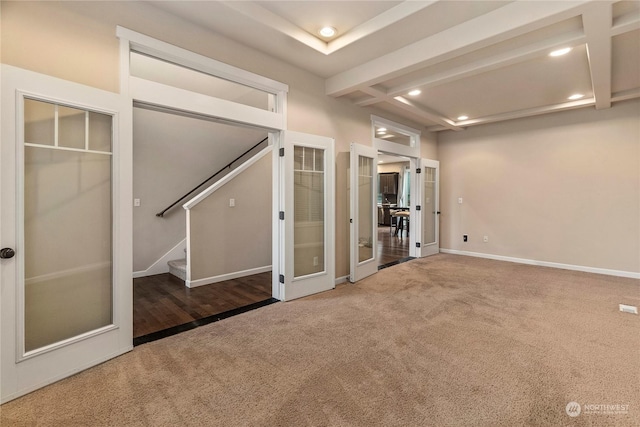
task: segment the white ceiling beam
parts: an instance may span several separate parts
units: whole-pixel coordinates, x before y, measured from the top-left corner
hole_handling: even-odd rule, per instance
[[[612,98],[612,102],[616,102],[633,99],[638,98],[640,98],[640,88],[634,88],[636,89],[632,89],[615,93],[613,94]]]
[[[403,97],[398,96],[393,98],[392,99],[391,104],[399,108],[407,111],[435,122],[447,128],[448,129],[458,131],[463,130],[463,128],[456,125],[453,121],[434,111],[423,106],[419,106]]]
[[[465,54],[477,49],[535,30],[577,15],[581,7],[590,2],[586,1],[562,1],[552,2],[518,1],[506,5],[488,13],[409,45],[329,78],[326,82],[326,94],[333,96],[341,96],[365,85],[373,85],[432,64]]]
[[[499,54],[457,67],[417,80],[390,88],[387,92],[392,96],[404,94],[413,89],[417,88],[424,89],[429,87],[436,86],[501,68],[507,66],[523,62],[541,56],[561,47],[573,47],[586,43],[586,38],[581,30],[542,41],[510,51]]]
[[[450,130],[463,130],[454,124],[451,120],[436,112],[417,105],[401,97],[392,97],[377,88],[368,87],[363,89],[363,91],[379,100],[378,102],[386,102],[396,107],[409,112],[418,117],[420,117],[436,123]]]
[[[593,2],[582,14],[584,31],[587,39],[587,51],[594,96],[596,101],[596,109],[611,108],[612,50],[611,30],[612,22],[612,4],[608,2]]]
[[[328,54],[328,47],[327,43],[316,37],[284,18],[271,12],[267,9],[252,1],[226,1],[222,4],[252,19],[258,23],[264,25],[282,33],[324,54]]]
[[[504,113],[488,116],[476,118],[468,120],[455,122],[455,125],[459,127],[466,127],[497,122],[514,119],[534,116],[562,111],[587,107],[595,105],[595,98],[588,98],[575,101],[567,102],[554,105],[540,107]],[[446,130],[446,128],[439,126],[433,126],[426,129],[429,131],[439,131]]]
[[[359,40],[383,29],[388,26],[393,24],[425,8],[437,3],[437,0],[433,1],[405,1],[361,24],[352,29],[340,37],[331,41],[327,45],[327,54],[333,53]]]
[[[635,12],[631,12],[615,19],[611,31],[611,35],[614,36],[622,34],[631,31],[635,30],[640,29],[640,14]]]
[[[354,104],[358,106],[363,107],[374,105],[385,101],[383,99],[373,96],[370,97],[354,101]]]

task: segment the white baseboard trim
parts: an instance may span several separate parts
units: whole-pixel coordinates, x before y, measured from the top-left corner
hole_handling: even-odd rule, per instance
[[[348,280],[349,275],[345,275],[347,276],[337,277],[335,280],[335,285],[340,285],[338,284],[346,283]]]
[[[450,254],[469,256],[510,262],[531,265],[555,268],[570,270],[621,277],[640,279],[640,273],[617,270],[599,268],[542,261],[512,257],[490,254],[467,251],[463,251],[451,249],[440,248],[440,252]]]
[[[260,267],[231,273],[194,280],[189,280],[185,281],[186,286],[190,288],[211,284],[219,282],[261,273],[268,272],[272,270],[272,265],[267,265],[269,266]]]
[[[145,270],[133,272],[133,278],[147,277],[148,276],[165,273],[169,273],[168,261],[185,258],[186,256],[184,251],[186,247],[186,238],[177,244],[159,259],[153,263],[150,267]]]

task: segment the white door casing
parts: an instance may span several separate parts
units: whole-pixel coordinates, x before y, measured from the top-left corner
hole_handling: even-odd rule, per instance
[[[417,183],[416,187],[420,205],[419,215],[417,217],[416,237],[421,244],[419,249],[418,256],[423,257],[433,255],[439,253],[439,161],[427,159],[420,159],[419,163],[421,173],[417,174]]]
[[[0,293],[0,401],[5,402],[126,352],[132,349],[132,329],[131,226],[132,222],[131,195],[131,145],[122,140],[123,129],[130,124],[126,117],[127,108],[119,95],[2,64],[2,140],[0,153],[2,189],[0,213],[0,245],[15,249],[16,257],[1,260]],[[30,351],[25,351],[24,330],[24,215],[23,204],[24,182],[24,136],[23,113],[24,97],[75,107],[112,116],[112,241],[112,324]],[[61,249],[74,242],[60,242]]]
[[[279,225],[281,243],[280,272],[280,299],[286,301],[335,288],[335,168],[334,139],[285,130],[281,143],[283,154],[280,158],[280,180],[282,187],[279,203],[281,215]]]
[[[354,283],[378,271],[377,238],[377,149],[352,142],[350,150],[350,271],[349,281]]]

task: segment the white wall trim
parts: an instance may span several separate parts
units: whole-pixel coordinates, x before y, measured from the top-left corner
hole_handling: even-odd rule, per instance
[[[284,118],[282,114],[195,92],[131,76],[129,79],[131,96],[137,103],[149,105],[151,108],[158,107],[206,116],[221,119],[235,123],[272,130],[280,130],[284,128]]]
[[[232,180],[268,154],[273,150],[273,146],[268,146],[225,176],[221,179],[210,186],[184,204],[183,207],[186,210],[190,210],[224,185]]]
[[[415,158],[419,158],[421,147],[420,140],[421,132],[408,126],[380,117],[371,114],[371,124],[372,144],[375,149],[379,151],[401,155]],[[378,138],[376,137],[375,128],[377,126],[382,126],[392,131],[398,132],[410,137],[411,141],[411,145],[408,146]]]
[[[168,261],[179,259],[186,258],[185,250],[186,248],[186,238],[177,244],[149,267],[145,270],[137,271],[133,272],[133,278],[145,277],[158,274],[167,273],[169,272]]]
[[[640,279],[640,272],[633,272],[617,270],[583,266],[536,260],[489,254],[475,252],[441,248],[439,252],[449,254],[469,256],[488,259],[531,265],[554,268],[578,271],[590,273],[630,278]]]
[[[117,25],[116,36],[129,42],[130,49],[154,57],[178,64],[237,83],[277,95],[282,92],[288,92],[288,85],[248,71],[233,66],[196,53],[128,29]]]
[[[405,125],[376,115],[371,115],[371,119],[372,123],[377,124],[384,125],[387,127],[392,128],[403,131],[410,134],[415,134],[420,137],[422,131]]]
[[[194,280],[186,280],[185,283],[187,287],[192,288],[202,286],[219,282],[233,279],[252,275],[267,272],[272,271],[272,265],[267,266],[259,267],[221,275],[208,277],[206,278]]]

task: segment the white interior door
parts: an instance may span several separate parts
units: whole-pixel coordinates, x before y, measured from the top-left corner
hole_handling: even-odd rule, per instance
[[[420,217],[418,231],[420,245],[419,252],[419,256],[424,257],[439,253],[439,162],[434,160],[424,159],[420,159],[420,174],[417,174],[419,191],[418,190],[420,208],[418,217]]]
[[[376,149],[358,144],[352,143],[350,151],[350,271],[349,280],[353,283],[377,272],[378,271],[377,248],[377,159],[378,155]]]
[[[0,243],[2,247],[0,294],[0,401],[5,402],[130,350],[132,346],[131,225],[130,171],[126,166],[131,154],[118,145],[118,137],[122,106],[119,95],[7,66],[2,65],[2,110]]]
[[[284,251],[280,264],[282,290],[280,294],[282,300],[290,300],[335,288],[335,196],[334,171],[335,167],[334,140],[330,138],[289,131],[285,131],[282,146],[284,151],[281,157],[281,181],[283,188],[281,200],[281,229],[282,247]]]

